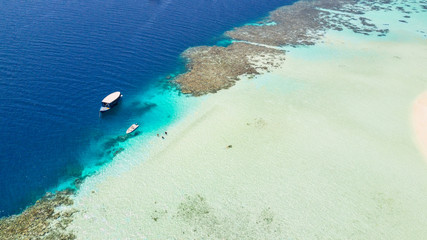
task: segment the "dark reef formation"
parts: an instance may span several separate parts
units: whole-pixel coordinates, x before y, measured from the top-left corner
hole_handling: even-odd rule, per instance
[[[187,72],[177,76],[167,76],[166,79],[172,79],[179,87],[183,93],[198,96],[218,91],[233,86],[241,75],[254,75],[278,66],[284,60],[285,52],[279,48],[285,46],[313,45],[329,30],[338,30],[349,29],[356,33],[368,35],[373,34],[384,36],[389,30],[385,28],[379,28],[363,13],[367,11],[399,11],[406,20],[400,20],[405,22],[410,21],[410,13],[427,12],[427,0],[414,0],[410,1],[400,0],[302,0],[296,2],[292,5],[282,7],[270,13],[269,17],[255,25],[247,25],[233,29],[224,34],[235,42],[226,47],[212,46],[204,46],[191,48],[184,52],[183,56],[187,61]],[[68,206],[73,204],[70,189],[53,194],[48,194],[19,215],[0,219],[0,240],[31,239],[75,239],[74,235],[66,230],[76,210],[57,210],[61,206]],[[119,145],[131,136],[120,136],[105,142],[101,155],[108,154],[111,159],[124,150]],[[199,222],[199,217],[189,213],[188,206],[193,210],[195,204],[201,207],[199,212],[204,216],[205,212],[204,198],[198,197],[183,206],[178,215],[193,221],[194,218]],[[143,113],[156,105],[148,103],[144,104],[136,103],[137,112]],[[85,177],[78,177],[75,182],[77,188],[82,182]],[[156,222],[163,213],[156,212],[152,219]]]
[[[250,25],[237,28],[227,32],[226,35],[235,40],[241,40],[265,44],[274,46],[295,45],[312,45],[322,36],[326,30],[331,29],[340,31],[344,28],[350,29],[357,33],[368,34],[374,32],[382,34],[388,30],[384,29],[378,29],[376,25],[371,23],[368,18],[360,17],[366,8],[371,9],[374,5],[358,5],[356,0],[320,0],[314,1],[304,0],[295,3],[289,6],[285,6],[272,12],[269,18],[264,21],[272,21],[276,23],[275,25],[256,26]]]
[[[187,67],[188,71],[180,75],[174,80],[183,93],[187,93],[197,96],[216,92],[221,89],[225,89],[235,84],[241,75],[248,74],[258,74],[258,69],[272,67],[268,64],[261,66],[249,60],[255,56],[268,55],[269,62],[275,58],[282,59],[285,51],[281,51],[276,47],[304,45],[313,45],[324,35],[327,30],[338,30],[349,29],[356,33],[367,35],[374,34],[382,36],[388,33],[388,29],[378,27],[368,18],[363,16],[365,11],[390,11],[395,9],[406,15],[415,12],[422,11],[426,1],[415,1],[420,4],[419,8],[407,4],[403,7],[395,5],[403,1],[381,0],[376,1],[360,0],[301,0],[291,5],[282,7],[270,13],[270,16],[258,24],[239,27],[225,33],[234,42],[226,47],[206,46],[191,48],[184,52],[183,56],[188,62]],[[276,64],[281,61],[275,61]]]
[[[208,93],[214,93],[221,89],[228,88],[234,85],[240,75],[247,74],[258,74],[261,68],[251,63],[251,57],[258,57],[271,64],[274,59],[278,57],[284,58],[284,52],[276,49],[270,48],[239,42],[226,47],[220,47],[216,46],[210,47],[203,46],[189,49],[182,54],[185,58],[189,59],[189,63],[187,64],[188,72],[180,76],[176,81],[180,86],[183,93],[190,93],[196,96],[202,95]]]
[[[75,210],[61,211],[57,211],[56,208],[60,206],[69,206],[73,204],[73,200],[69,197],[74,193],[70,190],[63,190],[65,191],[58,192],[54,194],[48,193],[41,199],[37,201],[34,205],[26,209],[25,211],[18,215],[0,219],[0,239],[5,240],[15,240],[44,239],[67,240],[76,239],[73,234],[65,232],[65,229],[72,220],[72,216],[75,212]]]

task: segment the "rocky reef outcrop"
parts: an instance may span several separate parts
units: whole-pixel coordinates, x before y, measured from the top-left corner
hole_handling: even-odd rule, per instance
[[[27,240],[40,239],[71,240],[76,238],[72,233],[65,232],[65,229],[72,220],[72,216],[75,210],[59,211],[56,209],[61,206],[69,206],[73,204],[73,201],[70,197],[73,193],[73,191],[68,189],[54,194],[48,193],[34,204],[34,205],[28,208],[20,214],[6,218],[0,219],[0,239],[5,240]]]
[[[214,93],[221,89],[232,87],[242,74],[258,74],[260,68],[269,68],[269,64],[261,66],[249,60],[255,56],[267,55],[271,58],[280,58],[285,54],[277,47],[304,45],[313,45],[329,30],[339,30],[348,29],[356,33],[367,35],[374,34],[383,36],[389,32],[386,26],[377,26],[367,17],[363,15],[367,11],[388,11],[397,9],[404,14],[410,14],[414,9],[403,1],[391,0],[370,1],[366,0],[300,0],[291,5],[282,7],[270,13],[268,17],[256,24],[247,25],[235,28],[225,33],[233,43],[226,47],[208,46],[191,48],[182,54],[188,62],[187,67],[188,71],[178,76],[175,80],[182,92],[198,96],[210,93]],[[419,1],[420,6],[424,7],[425,1]],[[281,61],[275,61],[276,67]]]
[[[258,61],[262,61],[271,66],[276,58],[284,59],[284,52],[276,49],[240,42],[236,42],[227,47],[221,47],[217,46],[209,47],[206,46],[191,48],[184,52],[183,55],[188,61],[187,67],[188,72],[179,76],[176,81],[180,86],[183,93],[189,93],[193,95],[198,96],[208,93],[214,93],[221,89],[228,88],[234,85],[240,75],[245,75],[258,74],[260,70],[267,68],[263,67],[251,63],[255,57],[259,57]]]

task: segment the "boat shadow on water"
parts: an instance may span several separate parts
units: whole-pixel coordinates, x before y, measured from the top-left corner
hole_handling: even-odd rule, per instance
[[[135,101],[131,103],[132,113],[135,115],[139,116],[145,113],[146,113],[154,108],[158,106],[157,104],[149,102],[145,102]]]
[[[121,111],[122,113],[121,104],[118,104],[118,105],[105,112],[99,112],[99,117],[105,119],[107,119],[120,114]]]
[[[104,140],[106,141],[102,143],[101,148],[96,154],[96,158],[99,159],[93,164],[97,167],[100,167],[112,161],[117,155],[125,150],[125,148],[121,146],[121,144],[135,137],[139,136],[142,132],[138,129],[133,132],[134,133],[122,135]],[[82,174],[84,169],[82,166],[78,166],[78,169],[73,169],[73,173],[72,175],[74,179],[74,186],[77,190],[79,188],[84,179],[94,174],[93,173],[85,175]]]
[[[129,104],[119,104],[115,107],[106,112],[99,113],[100,118],[104,120],[109,120],[117,117],[117,115],[124,116],[140,116],[147,113],[148,112],[154,108],[158,106],[156,103],[149,102],[145,102],[135,101]]]
[[[139,130],[135,130],[135,132],[128,134],[123,135],[108,139],[103,144],[102,154],[104,158],[106,156],[104,155],[109,155],[113,158],[118,154],[124,150],[124,148],[120,147],[120,143],[123,143],[130,139],[131,139],[140,135],[141,133]]]
[[[101,166],[109,162],[116,156],[124,150],[122,144],[131,139],[138,136],[142,133],[140,129],[136,129],[136,130],[130,133],[108,138],[104,140],[102,138],[104,137],[99,136],[98,141],[100,141],[100,150],[96,154],[96,158],[100,160],[96,164],[96,166]],[[103,125],[105,124],[109,125],[112,124],[117,125],[116,121],[122,119],[125,114],[131,114],[136,116],[140,116],[148,112],[159,105],[154,103],[148,102],[133,101],[132,103],[124,105],[120,104],[114,108],[108,111],[101,114],[102,118]],[[125,116],[125,118],[133,118],[130,116]],[[120,119],[117,119],[118,115],[121,115]]]
[[[95,140],[99,142],[98,149],[94,153],[96,161],[92,164],[98,168],[110,162],[119,154],[125,150],[124,146],[123,144],[129,140],[138,136],[142,135],[142,130],[139,128],[134,131],[130,133],[108,138],[102,136],[103,134],[97,135]],[[129,114],[136,116],[140,116],[150,111],[159,105],[151,102],[134,101],[129,104],[124,104],[122,103],[109,110],[110,111],[100,113],[101,123],[106,126],[117,125],[117,121],[124,118],[132,118]],[[93,173],[83,176],[83,168],[72,174],[75,179],[74,184],[77,189],[85,178],[93,174]]]

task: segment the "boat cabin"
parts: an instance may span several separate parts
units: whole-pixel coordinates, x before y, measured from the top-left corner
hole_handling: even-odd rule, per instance
[[[120,92],[114,92],[105,97],[102,101],[102,106],[101,104],[100,112],[104,112],[109,110],[116,105],[122,96]]]

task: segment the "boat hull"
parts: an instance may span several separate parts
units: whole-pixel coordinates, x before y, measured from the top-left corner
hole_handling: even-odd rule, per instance
[[[102,112],[106,112],[110,110],[115,106],[117,105],[120,100],[122,96],[121,96],[114,101],[106,105],[102,106],[101,106],[99,111]]]
[[[111,109],[112,108],[106,107],[101,107],[99,111],[101,112],[105,112]]]
[[[126,134],[129,134],[133,132],[140,127],[139,126],[138,124],[133,124],[132,126],[127,129]]]

